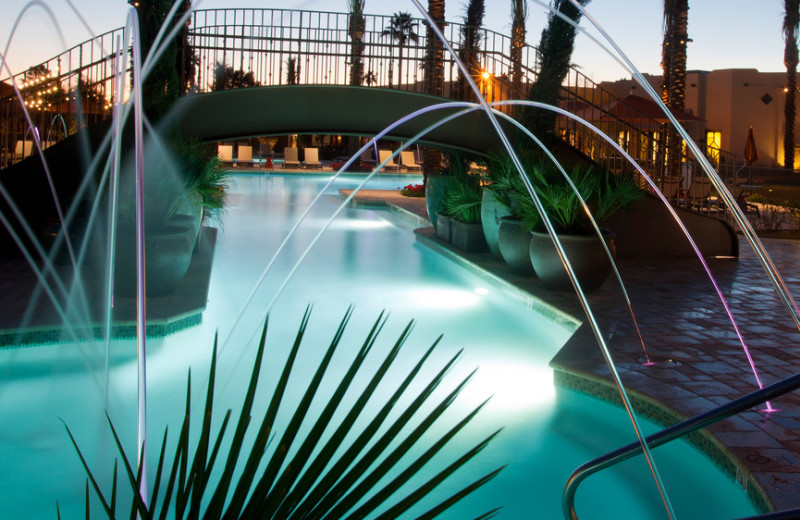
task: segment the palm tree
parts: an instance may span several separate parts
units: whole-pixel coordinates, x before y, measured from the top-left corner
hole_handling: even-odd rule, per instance
[[[419,37],[415,32],[417,24],[408,12],[398,12],[393,15],[391,19],[390,26],[382,31],[382,36],[390,36],[393,41],[397,44],[398,50],[398,84],[402,82],[403,47],[409,42],[418,43]],[[392,68],[390,59],[389,85],[392,85]]]
[[[428,93],[432,95],[443,96],[444,75],[443,62],[443,44],[435,35],[434,31],[431,27],[427,27],[426,34],[427,47],[426,68],[426,82],[428,86]],[[429,0],[428,5],[428,12],[430,16],[436,23],[439,29],[443,31],[445,22],[445,0]]]
[[[356,86],[361,85],[363,78],[363,66],[362,57],[365,46],[362,40],[365,27],[365,19],[363,13],[365,0],[348,0],[349,13],[348,34],[352,40],[351,49],[351,61],[350,84]]]
[[[436,36],[432,27],[428,26],[426,32],[427,55],[425,65],[427,92],[432,95],[443,96],[444,86],[443,44]],[[427,185],[428,174],[440,171],[442,160],[441,150],[425,147],[423,154],[423,167],[424,181]],[[443,31],[445,22],[445,0],[428,0],[428,14],[434,21],[439,29]]]
[[[464,24],[461,29],[462,46],[459,52],[459,56],[466,66],[469,73],[474,77],[479,74],[480,68],[477,55],[481,39],[481,34],[480,30],[483,23],[483,19],[485,12],[485,7],[484,0],[470,0],[466,12],[464,19]],[[458,89],[458,98],[465,100],[470,98],[467,80],[462,71],[459,70]]]
[[[785,41],[784,62],[787,71],[786,84],[786,95],[784,113],[784,168],[794,170],[794,126],[796,114],[796,98],[797,82],[796,77],[798,62],[798,52],[797,39],[800,35],[798,31],[800,24],[800,0],[785,0],[785,15],[783,25],[783,32]]]
[[[528,94],[530,100],[556,105],[559,98],[563,81],[569,71],[571,56],[573,51],[576,32],[574,27],[551,11],[548,17],[548,24],[542,33],[539,46],[540,58],[540,67],[536,82],[532,86]],[[556,115],[552,111],[534,110],[525,110],[523,117],[524,124],[540,139],[550,140],[554,138],[555,121]],[[570,0],[551,0],[551,8],[577,23],[582,15],[581,11],[574,6]],[[591,0],[577,0],[582,7],[588,4]]]
[[[512,14],[512,23],[510,49],[510,54],[513,70],[512,82],[514,91],[513,97],[517,98],[521,97],[522,63],[522,50],[525,46],[526,34],[527,5],[526,0],[511,0]]]
[[[662,68],[663,72],[662,99],[669,108],[675,110],[683,110],[685,106],[686,60],[686,50],[688,39],[687,29],[688,23],[688,0],[664,0],[664,38],[662,48]],[[667,136],[668,171],[673,175],[679,173],[681,160],[682,146],[682,140],[676,132],[670,131]]]

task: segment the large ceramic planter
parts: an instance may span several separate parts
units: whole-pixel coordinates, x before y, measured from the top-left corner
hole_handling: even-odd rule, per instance
[[[491,188],[485,187],[482,192],[481,211],[481,222],[484,235],[487,246],[492,255],[498,259],[502,259],[502,255],[500,251],[498,236],[501,218],[511,214],[497,199],[494,192]]]
[[[449,243],[451,240],[452,229],[452,225],[453,219],[446,215],[441,213],[436,213],[436,222],[435,231],[436,237],[441,240]]]
[[[501,217],[498,232],[498,245],[502,258],[510,268],[521,274],[533,275],[533,270],[530,259],[531,235],[528,229],[524,227],[521,221],[508,217]]]
[[[600,239],[595,235],[558,235],[571,265],[584,291],[589,292],[598,290],[601,286],[611,271],[611,264]],[[533,232],[530,247],[530,260],[537,275],[545,287],[554,290],[568,290],[573,288],[571,281],[550,236],[545,233]],[[607,233],[604,237],[613,255],[615,251],[613,234]]]
[[[455,219],[451,219],[451,243],[457,248],[465,252],[472,253],[481,253],[486,252],[488,248],[481,223],[465,223]]]
[[[191,261],[194,244],[193,230],[187,226],[164,226],[156,230],[147,232],[145,239],[145,288],[148,296],[158,296],[171,293],[186,273]],[[131,231],[118,233],[115,268],[115,293],[121,296],[136,296],[136,255],[135,236]]]
[[[441,175],[428,175],[426,183],[425,195],[426,199],[426,207],[431,223],[435,229],[437,226],[437,212],[439,212],[444,208],[445,188],[446,178]]]

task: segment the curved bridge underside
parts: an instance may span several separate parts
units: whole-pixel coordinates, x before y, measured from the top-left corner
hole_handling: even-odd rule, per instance
[[[175,108],[174,117],[183,134],[207,141],[227,140],[265,135],[312,134],[354,135],[373,137],[393,123],[420,109],[448,101],[443,98],[405,91],[364,87],[291,85],[287,86],[242,88],[188,96],[181,99]],[[490,150],[503,148],[486,114],[479,110],[446,123],[425,135],[418,142],[435,147],[460,149],[484,155]],[[463,109],[449,107],[424,114],[393,129],[384,139],[409,140],[427,127]],[[516,130],[509,122],[501,120],[501,125],[510,138]]]

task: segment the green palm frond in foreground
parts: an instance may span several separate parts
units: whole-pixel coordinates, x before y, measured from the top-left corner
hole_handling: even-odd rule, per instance
[[[213,440],[211,427],[216,365],[216,340],[212,358],[203,421],[197,446],[192,454],[189,444],[191,373],[188,379],[185,415],[176,451],[169,464],[165,452],[167,435],[165,431],[149,503],[145,504],[139,494],[141,475],[125,454],[113,424],[109,421],[134,498],[129,517],[164,518],[174,510],[174,518],[246,519],[318,519],[363,518],[391,519],[399,517],[480,452],[498,432],[494,433],[409,492],[404,486],[480,411],[481,404],[437,440],[420,440],[453,402],[472,374],[468,376],[425,416],[419,413],[461,353],[454,355],[390,421],[388,417],[405,394],[438,343],[437,339],[373,416],[365,420],[362,414],[398,355],[414,324],[410,322],[354,401],[344,398],[387,320],[381,313],[333,393],[317,396],[320,384],[352,314],[348,309],[299,402],[284,395],[311,313],[307,309],[252,444],[245,445],[245,436],[252,417],[252,409],[266,344],[268,324],[264,325],[250,381],[229,447],[221,447],[232,413],[228,410]],[[117,498],[116,462],[110,499],[104,495],[68,426],[69,434],[107,516],[115,519]],[[446,497],[419,518],[433,518],[497,475],[501,467]],[[294,411],[287,425],[280,427],[274,422],[281,406]],[[315,398],[327,403],[316,416],[308,413]],[[406,425],[418,415],[418,426],[407,433]],[[410,455],[412,447],[424,443],[421,455]],[[368,425],[359,431],[352,429],[357,420]],[[477,517],[486,518],[494,516],[498,508]],[[334,422],[336,410],[345,417]],[[88,484],[86,518],[89,514]],[[308,433],[299,434],[302,424]]]

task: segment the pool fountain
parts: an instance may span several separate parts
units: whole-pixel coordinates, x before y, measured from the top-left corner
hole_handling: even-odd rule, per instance
[[[511,423],[506,440],[491,455],[494,467],[504,455],[515,460],[503,481],[510,519],[525,517],[542,505],[520,498],[530,486],[538,486],[546,496],[554,496],[553,481],[563,482],[569,469],[583,460],[567,461],[592,442],[601,445],[600,452],[617,446],[612,437],[631,435],[618,428],[619,412],[571,393],[555,408],[551,385],[525,386],[529,381],[549,378],[545,365],[571,331],[562,329],[548,330],[546,323],[511,305],[481,285],[479,280],[442,265],[425,252],[405,266],[393,253],[370,259],[371,253],[396,241],[413,250],[413,238],[397,236],[407,226],[375,211],[362,226],[360,214],[342,205],[331,207],[325,197],[341,180],[297,186],[291,178],[279,176],[235,178],[229,218],[221,235],[206,317],[200,327],[180,333],[180,345],[169,339],[148,341],[146,356],[143,333],[136,342],[114,341],[112,347],[89,341],[76,342],[80,347],[68,352],[61,345],[5,351],[6,394],[49,392],[44,415],[61,417],[75,428],[79,444],[82,436],[94,440],[90,457],[106,479],[109,475],[101,463],[114,451],[101,417],[96,412],[105,408],[117,424],[126,445],[141,445],[147,434],[176,419],[170,405],[157,402],[181,388],[187,365],[203,369],[210,363],[207,350],[212,329],[219,328],[225,336],[220,361],[221,403],[236,399],[235,385],[253,352],[252,337],[265,309],[270,309],[280,337],[288,334],[291,319],[308,300],[320,299],[316,312],[328,318],[338,313],[347,298],[368,309],[390,307],[401,324],[423,302],[430,305],[440,299],[435,309],[424,309],[430,322],[417,328],[422,335],[430,335],[432,327],[456,331],[455,342],[468,344],[466,363],[483,367],[476,377],[477,397],[464,393],[464,403],[496,393],[498,398],[484,410],[489,422]],[[19,437],[8,445],[7,455],[31,441],[48,457],[66,445],[66,435],[49,433],[48,419],[21,420],[25,409],[8,403],[18,423]],[[587,507],[608,494],[628,496],[624,488],[639,488],[641,468],[622,472],[609,487],[593,487],[578,501]],[[677,448],[679,454],[658,462],[664,477],[661,495],[678,481],[681,468],[672,461],[691,458],[694,465],[703,465],[702,459],[685,446]],[[599,420],[607,430],[588,440],[574,434],[582,428],[575,417],[589,415],[596,406],[614,419],[610,421]],[[458,331],[464,321],[515,323],[506,333],[510,338]],[[641,489],[645,498],[631,499],[629,515],[661,514],[650,510],[659,493]],[[547,449],[547,456],[529,448],[552,435],[568,437],[568,445]],[[535,484],[531,484],[541,455],[546,465],[565,464]],[[64,508],[80,509],[82,496],[79,485],[70,502],[64,489],[47,482],[66,498]],[[82,470],[76,466],[59,468],[53,479],[73,480]],[[53,378],[48,369],[53,358],[64,362],[64,380]],[[669,493],[672,503],[691,502],[694,489]],[[499,487],[488,487],[476,496],[488,505],[501,491]],[[263,218],[267,207],[286,212],[286,223]],[[22,485],[29,486],[49,467],[40,461]],[[638,421],[628,406],[639,439],[655,427]],[[727,502],[733,516],[747,510],[746,499]],[[341,256],[339,272],[325,271],[331,255]],[[96,361],[109,358],[110,377],[105,381]],[[13,471],[22,474],[26,460],[13,460]],[[498,359],[493,359],[498,345],[513,345]],[[451,518],[463,518],[470,509],[453,509]],[[61,459],[65,467],[75,455],[68,448]],[[254,231],[270,237],[270,241],[252,240]],[[136,396],[142,413],[129,413]],[[315,331],[309,335],[324,342],[325,331]],[[360,283],[351,288],[350,278],[357,270]],[[391,308],[399,301],[413,302],[397,311]],[[392,276],[400,279],[399,287],[385,285]],[[346,224],[334,219],[340,213],[350,214]],[[535,443],[526,438],[533,430],[550,431],[535,435]],[[548,513],[558,515],[561,506],[546,506]],[[527,351],[534,336],[538,339],[535,353]],[[578,287],[591,323],[591,308]],[[473,435],[485,433],[486,423],[480,423]],[[623,514],[618,503],[607,514]],[[156,453],[144,455],[153,468]],[[528,443],[522,455],[514,443]],[[20,501],[19,512],[31,506],[27,501]],[[360,185],[370,187],[375,183],[366,177]],[[138,429],[138,442],[130,438],[133,429]],[[276,251],[265,270],[261,264]],[[263,205],[263,197],[280,196]],[[453,311],[455,304],[473,309]],[[75,402],[82,402],[79,411],[70,409]],[[671,517],[673,505],[663,498]],[[359,320],[368,322],[372,317],[359,314]],[[146,366],[150,370],[147,383],[143,378]],[[145,410],[145,389],[151,397]],[[597,338],[604,345],[604,336],[598,329]],[[276,247],[282,236],[292,236]],[[422,278],[418,286],[407,281]],[[357,333],[367,325],[355,324]],[[447,287],[437,288],[444,277]],[[389,229],[390,237],[377,233]],[[357,253],[365,246],[370,254]]]

